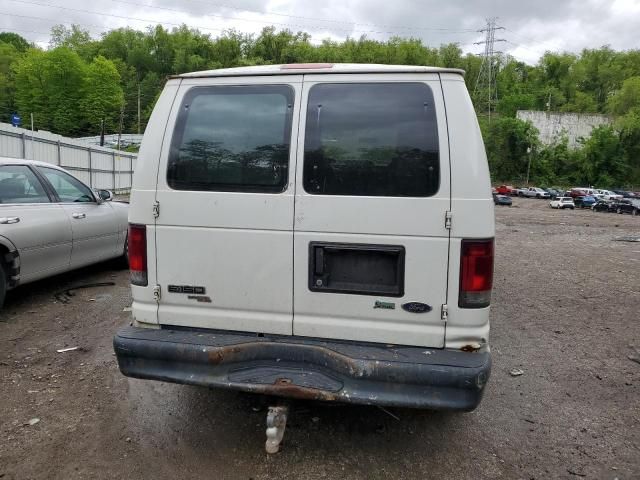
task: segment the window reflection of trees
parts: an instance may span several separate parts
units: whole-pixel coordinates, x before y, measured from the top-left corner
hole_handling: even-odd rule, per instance
[[[335,195],[407,196],[424,196],[437,190],[439,183],[439,157],[437,152],[408,147],[391,147],[387,146],[366,148],[358,148],[358,153],[333,145],[306,151],[304,168],[305,188],[312,193]]]
[[[174,162],[170,167],[170,177],[177,184],[215,188],[241,186],[272,187],[277,188],[286,182],[286,178],[289,148],[287,144],[271,144],[257,146],[249,150],[238,152],[234,152],[224,147],[224,143],[198,139],[194,139],[187,142],[180,147]]]

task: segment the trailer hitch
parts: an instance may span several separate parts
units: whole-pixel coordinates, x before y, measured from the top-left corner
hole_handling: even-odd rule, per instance
[[[265,446],[266,452],[273,455],[279,451],[285,430],[289,411],[288,405],[280,405],[278,406],[271,406],[268,408],[267,419],[266,421],[267,425],[266,434],[267,438]]]

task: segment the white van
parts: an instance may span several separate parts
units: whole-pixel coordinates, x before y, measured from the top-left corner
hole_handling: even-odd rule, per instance
[[[487,161],[477,119],[460,70],[415,66],[312,64],[297,64],[237,68],[191,73],[170,78],[156,105],[144,136],[131,195],[129,241],[133,324],[118,331],[113,342],[122,374],[132,377],[239,390],[297,398],[435,409],[471,410],[479,404],[490,373],[489,312],[493,273],[494,217]]]

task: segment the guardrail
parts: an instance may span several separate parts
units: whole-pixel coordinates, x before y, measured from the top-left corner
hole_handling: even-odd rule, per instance
[[[130,189],[137,159],[137,154],[91,145],[80,141],[43,131],[34,131],[14,127],[10,124],[0,123],[0,156],[38,160],[60,166],[71,172],[81,180],[92,187],[112,190],[117,193],[127,193]]]

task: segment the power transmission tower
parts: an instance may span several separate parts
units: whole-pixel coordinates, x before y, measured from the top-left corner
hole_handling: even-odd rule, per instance
[[[494,50],[495,42],[503,42],[507,40],[503,39],[496,39],[495,34],[496,30],[502,30],[505,28],[496,25],[497,17],[487,18],[486,27],[478,31],[485,34],[485,40],[474,43],[478,45],[484,44],[484,52],[482,55],[482,61],[480,69],[474,89],[474,97],[479,105],[486,104],[488,117],[490,121],[493,106],[497,100],[496,76],[497,68],[495,56],[501,52]]]

